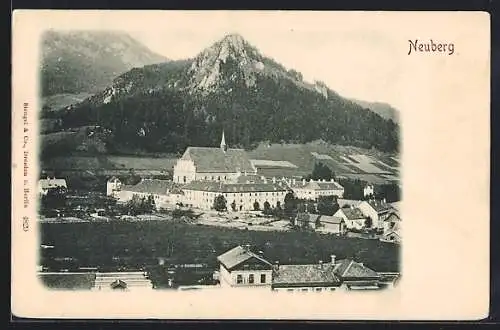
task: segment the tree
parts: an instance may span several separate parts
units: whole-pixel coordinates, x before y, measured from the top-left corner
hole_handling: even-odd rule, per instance
[[[322,179],[326,180],[330,180],[334,178],[334,175],[330,168],[326,165],[325,165],[321,162],[315,162],[311,177],[314,180],[320,180]]]
[[[364,224],[365,228],[371,228],[373,223],[372,219],[369,217],[368,216],[365,220]]]
[[[266,214],[270,214],[271,212],[271,207],[269,202],[267,201],[265,201],[264,206],[263,204],[264,208],[263,213]]]
[[[233,211],[237,211],[236,207],[236,203],[234,199],[232,203],[231,202],[231,207]]]
[[[258,202],[256,200],[253,205],[254,211],[256,211],[260,210],[260,206]]]
[[[55,187],[57,188],[49,189],[46,195],[42,196],[41,203],[42,208],[45,209],[53,209],[64,208],[66,205],[66,188],[62,187]]]
[[[285,195],[284,202],[284,213],[286,217],[291,218],[293,217],[297,209],[297,205],[298,203],[297,199],[294,195],[293,192],[289,192]]]
[[[319,196],[317,207],[317,210],[320,215],[325,215],[332,216],[339,208],[338,204],[337,204],[335,199],[334,196]]]
[[[220,212],[225,211],[227,210],[226,201],[225,197],[223,195],[219,195],[214,198],[214,202],[213,207],[214,209]]]

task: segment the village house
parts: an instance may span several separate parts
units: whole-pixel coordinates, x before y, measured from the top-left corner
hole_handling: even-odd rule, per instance
[[[304,179],[298,182],[294,179],[292,179],[290,185],[290,189],[292,189],[295,194],[297,198],[307,200],[317,200],[321,196],[337,196],[338,198],[342,198],[344,193],[344,188],[340,184],[336,182],[332,179],[328,181],[324,180],[313,180],[307,181]]]
[[[273,271],[272,264],[265,260],[262,256],[252,252],[249,246],[238,246],[217,257],[219,264],[219,279],[221,287],[259,287],[270,288],[272,281],[272,273]]]
[[[323,233],[343,235],[347,232],[347,228],[346,224],[343,218],[339,217],[322,215],[319,219],[319,222],[320,226],[315,229]]]
[[[294,219],[294,225],[301,228],[306,228],[316,230],[325,233],[338,234],[342,235],[346,233],[347,228],[344,220],[340,217],[322,215],[312,214],[305,212],[299,212]]]
[[[372,199],[368,201],[364,201],[357,206],[361,211],[365,217],[369,217],[372,221],[372,226],[378,229],[382,229],[384,221],[390,214],[393,209],[390,204],[386,203],[385,199],[380,201]]]
[[[47,194],[50,190],[60,188],[67,189],[67,184],[65,179],[57,179],[54,177],[52,178],[48,177],[45,179],[40,179],[38,182],[38,193],[41,195],[47,195]]]
[[[389,216],[384,220],[383,227],[383,235],[380,240],[396,243],[401,243],[401,234],[400,230],[401,220],[397,212],[391,212]]]
[[[179,159],[174,167],[174,172],[173,176],[174,182],[181,184],[187,184],[193,181],[212,181],[225,182],[234,180],[242,174],[256,174],[256,169],[250,161],[245,150],[241,149],[233,149],[227,148],[225,141],[224,133],[223,131],[220,147],[188,147],[181,158]]]
[[[183,201],[183,193],[179,186],[172,181],[168,180],[148,179],[142,179],[137,185],[121,185],[121,189],[118,193],[119,202],[126,202],[133,198],[134,195],[141,197],[153,196],[155,203],[157,209],[164,208],[174,205]]]
[[[339,261],[336,265],[334,271],[342,283],[342,287],[349,290],[378,289],[380,288],[381,275],[373,270],[367,267],[363,264],[350,259],[345,259]]]
[[[320,215],[308,213],[306,212],[298,212],[295,218],[294,219],[294,225],[301,228],[306,229],[316,229],[316,225],[319,220],[320,216]]]
[[[350,259],[336,260],[336,255],[331,255],[329,262],[321,262],[310,264],[281,264],[276,261],[274,265],[265,259],[262,253],[257,254],[250,250],[250,245],[238,246],[217,257],[219,264],[219,272],[220,286],[225,287],[264,287],[276,291],[299,292],[315,292],[334,291],[340,288],[349,290],[362,289],[380,289],[383,276],[363,264]],[[397,273],[392,274],[395,279]]]
[[[284,200],[287,190],[284,186],[272,182],[260,183],[232,183],[201,181],[193,181],[183,187],[184,195],[184,203],[185,205],[201,209],[209,210],[213,208],[215,198],[220,195],[225,197],[227,210],[240,211],[250,211],[255,209],[256,202],[260,210],[264,210],[264,203],[269,203],[270,208],[274,208],[280,205],[284,205]]]
[[[106,195],[109,196],[117,198],[121,189],[122,182],[116,177],[114,176],[107,181],[106,188]]]
[[[342,218],[344,221],[347,229],[361,230],[365,228],[367,223],[366,222],[367,219],[361,211],[361,210],[353,206],[341,208],[334,214],[334,217]]]

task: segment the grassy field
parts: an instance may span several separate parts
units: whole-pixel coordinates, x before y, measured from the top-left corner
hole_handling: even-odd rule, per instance
[[[120,267],[131,269],[158,265],[157,258],[162,257],[166,258],[172,263],[203,263],[216,267],[216,256],[239,244],[250,244],[258,250],[262,250],[267,258],[272,262],[278,260],[282,263],[314,263],[320,260],[329,260],[331,254],[335,254],[339,259],[349,257],[357,260],[378,271],[398,271],[399,249],[397,245],[368,239],[346,238],[310,232],[264,232],[214,227],[164,221],[149,221],[145,222],[74,223],[63,224],[49,223],[41,223],[41,244],[54,245],[54,249],[49,250],[50,255],[42,255],[44,264],[49,267],[64,267],[52,261],[58,257],[70,257],[76,259],[74,267],[98,267],[111,270]]]
[[[88,170],[92,171],[96,169],[107,170],[105,169],[126,170],[132,169],[137,170],[145,170],[168,171],[172,169],[177,159],[173,157],[160,158],[148,157],[116,156],[104,155],[99,157],[83,156],[78,156],[56,157],[51,158],[42,162],[42,168],[49,170]]]

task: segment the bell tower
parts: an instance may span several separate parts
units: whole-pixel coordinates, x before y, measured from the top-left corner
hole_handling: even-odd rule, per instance
[[[223,130],[222,134],[221,143],[220,142],[220,147],[223,152],[226,152],[227,150],[227,146],[225,140],[225,135]]]

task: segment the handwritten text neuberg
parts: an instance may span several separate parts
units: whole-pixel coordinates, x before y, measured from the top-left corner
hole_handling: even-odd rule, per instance
[[[453,43],[447,43],[435,42],[431,39],[427,42],[423,42],[417,39],[413,40],[408,40],[409,44],[409,48],[408,55],[409,55],[413,52],[418,53],[416,52],[421,52],[442,53],[447,55],[451,55],[455,53],[455,48]]]

